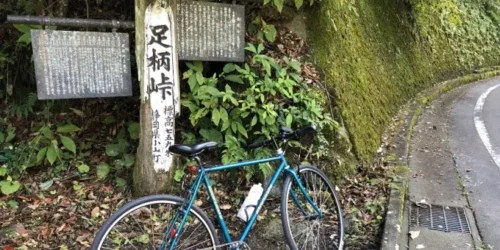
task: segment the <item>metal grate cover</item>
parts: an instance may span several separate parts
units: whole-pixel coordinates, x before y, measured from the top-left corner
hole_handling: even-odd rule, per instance
[[[464,208],[422,204],[417,205],[413,202],[410,207],[410,226],[424,227],[425,228],[445,232],[449,232],[470,233],[470,229],[468,221],[465,212]]]

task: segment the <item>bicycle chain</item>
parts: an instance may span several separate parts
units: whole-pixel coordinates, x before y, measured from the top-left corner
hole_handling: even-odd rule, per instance
[[[206,248],[198,249],[199,250],[213,250],[215,246],[216,250],[221,250],[225,248],[226,247],[228,247],[228,249],[248,250],[251,250],[250,246],[245,242],[241,241],[238,241],[234,242],[223,244]]]

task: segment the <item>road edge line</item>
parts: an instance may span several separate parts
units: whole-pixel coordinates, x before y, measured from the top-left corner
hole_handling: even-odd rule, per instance
[[[485,147],[492,158],[494,162],[500,170],[500,154],[496,152],[495,148],[491,142],[490,137],[484,122],[482,118],[483,108],[486,100],[489,94],[494,90],[500,86],[500,84],[498,84],[492,87],[491,87],[482,94],[478,99],[475,106],[474,111],[474,122],[476,130]]]

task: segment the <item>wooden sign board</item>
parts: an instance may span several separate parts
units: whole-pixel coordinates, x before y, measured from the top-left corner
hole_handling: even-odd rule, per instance
[[[122,33],[84,32],[46,30],[31,30],[37,85],[38,99],[61,99],[132,96],[130,61],[129,40],[128,34]]]

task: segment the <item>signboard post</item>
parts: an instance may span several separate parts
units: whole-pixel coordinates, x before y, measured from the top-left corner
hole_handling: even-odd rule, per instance
[[[173,179],[175,159],[167,148],[175,143],[175,117],[180,113],[180,72],[178,72],[178,60],[244,62],[245,40],[244,6],[240,5],[189,1],[176,3],[176,0],[135,0],[135,22],[87,19],[23,16],[8,16],[8,22],[15,23],[95,28],[129,29],[135,26],[136,55],[141,94],[140,122],[141,126],[140,139],[134,171],[134,189],[136,196],[166,191]],[[32,32],[38,94],[39,99],[58,99],[127,96],[132,95],[128,38],[127,34],[119,33],[34,30]]]
[[[142,85],[141,98],[143,103],[149,101],[151,106],[152,126],[152,149],[153,167],[156,172],[165,171],[169,171],[173,161],[173,157],[168,150],[169,146],[174,145],[174,127],[175,115],[179,114],[180,106],[180,92],[177,53],[177,45],[174,31],[173,12],[171,7],[161,8],[149,6],[146,12],[145,23],[147,24],[145,34],[144,78],[140,85]]]
[[[152,194],[167,191],[173,178],[176,159],[168,150],[169,146],[175,144],[175,116],[179,114],[180,108],[180,84],[178,68],[178,59],[210,61],[244,61],[244,6],[203,2],[191,2],[164,6],[157,1],[147,0],[136,0],[136,43],[139,73],[141,83],[141,133],[136,164],[134,171],[134,191],[136,195]]]

